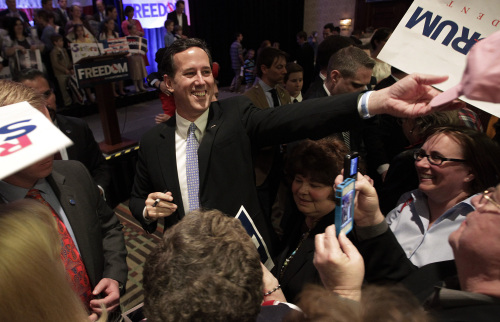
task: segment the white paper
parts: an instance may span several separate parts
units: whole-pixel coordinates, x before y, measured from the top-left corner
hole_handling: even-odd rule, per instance
[[[73,144],[71,140],[65,135],[44,115],[39,111],[26,102],[0,107],[0,180],[48,156],[57,152],[61,149],[69,146]]]
[[[477,0],[473,1],[461,0],[415,0],[382,50],[378,58],[391,65],[409,74],[414,72],[437,75],[449,75],[449,80],[434,87],[444,91],[458,84],[461,80],[466,64],[466,55],[455,49],[461,47],[466,49],[465,42],[460,42],[462,35],[466,33],[473,43],[475,33],[480,34],[479,39],[484,38],[500,29],[500,6],[498,0]],[[466,102],[492,114],[500,117],[500,104],[489,103],[461,98]],[[430,19],[416,22],[415,17],[423,17],[426,13]],[[441,23],[446,25],[439,34],[438,30]],[[454,36],[451,32],[456,25],[457,29]],[[448,43],[447,39],[448,35],[453,36]],[[408,26],[413,21],[413,27]],[[434,27],[433,22],[437,22]]]

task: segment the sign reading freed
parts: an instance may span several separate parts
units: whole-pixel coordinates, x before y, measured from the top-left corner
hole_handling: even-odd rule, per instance
[[[497,0],[415,0],[404,16],[377,58],[407,73],[420,73],[449,76],[448,81],[434,86],[443,91],[459,83],[466,65],[466,56],[473,45],[496,31],[500,30],[500,7]],[[470,104],[496,115],[500,115],[500,104],[487,103],[461,98]]]
[[[164,23],[167,17],[167,14],[175,10],[175,6],[176,0],[169,0],[165,1],[157,0],[122,0],[124,7],[128,5],[134,7],[134,18],[140,21],[143,28],[159,28],[164,26]],[[188,1],[185,1],[185,13],[188,18],[188,25],[189,23],[189,6]]]
[[[128,67],[127,58],[119,58],[111,61],[91,62],[79,64],[75,64],[75,71],[79,86],[83,88],[88,87],[92,87],[99,84],[127,79],[129,74]]]

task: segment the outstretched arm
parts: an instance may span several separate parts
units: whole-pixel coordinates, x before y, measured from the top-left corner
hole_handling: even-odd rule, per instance
[[[383,114],[389,114],[398,117],[402,117],[413,118],[418,116],[425,115],[438,110],[447,110],[455,108],[454,104],[450,104],[432,108],[429,104],[432,99],[441,92],[434,88],[430,85],[441,83],[447,80],[449,76],[438,76],[422,74],[412,74],[397,82],[391,86],[371,93],[368,103],[368,107],[370,115]]]

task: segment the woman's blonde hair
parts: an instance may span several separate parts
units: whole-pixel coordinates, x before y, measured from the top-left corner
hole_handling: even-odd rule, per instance
[[[4,321],[88,321],[88,315],[80,299],[70,286],[67,274],[60,258],[61,243],[56,222],[48,208],[36,201],[24,199],[7,204],[0,204],[0,299],[0,315]]]

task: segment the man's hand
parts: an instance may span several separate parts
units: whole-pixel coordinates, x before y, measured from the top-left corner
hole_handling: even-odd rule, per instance
[[[148,197],[145,202],[147,214],[147,220],[157,220],[160,218],[169,216],[173,214],[177,209],[177,205],[173,203],[173,198],[171,192],[161,193],[163,192],[155,192],[148,195]]]
[[[263,290],[264,294],[265,294],[270,291],[277,287],[279,283],[275,276],[261,263],[261,265],[263,272]],[[281,288],[264,297],[263,301],[277,300],[278,301],[282,302],[286,302],[286,299]]]
[[[389,87],[373,92],[370,96],[368,103],[368,108],[371,115],[382,114],[389,114],[398,117],[412,118],[428,114],[440,110],[450,110],[459,108],[453,104],[444,105],[436,108],[431,108],[429,104],[432,99],[441,92],[429,85],[441,83],[447,80],[449,76],[439,76],[420,74],[411,74]]]
[[[102,295],[102,299],[94,299],[90,301],[90,307],[93,313],[100,315],[102,314],[101,303],[105,307],[108,312],[114,311],[119,304],[120,297],[119,286],[118,281],[108,278],[103,278],[96,286],[92,292],[93,295],[96,296],[100,294]],[[92,314],[88,317],[91,318]]]
[[[356,195],[355,200],[354,221],[356,225],[361,227],[368,226],[373,226],[381,223],[385,218],[380,210],[378,196],[374,187],[373,186],[373,180],[369,177],[358,173],[358,175],[355,184]],[[343,180],[343,174],[336,176],[335,185],[341,184]]]
[[[361,287],[364,275],[364,263],[362,257],[356,248],[346,236],[342,233],[336,238],[336,233],[335,226],[332,225],[326,228],[325,233],[315,235],[315,250],[313,262],[318,271],[325,288],[334,292],[344,297],[357,301],[361,299]]]

